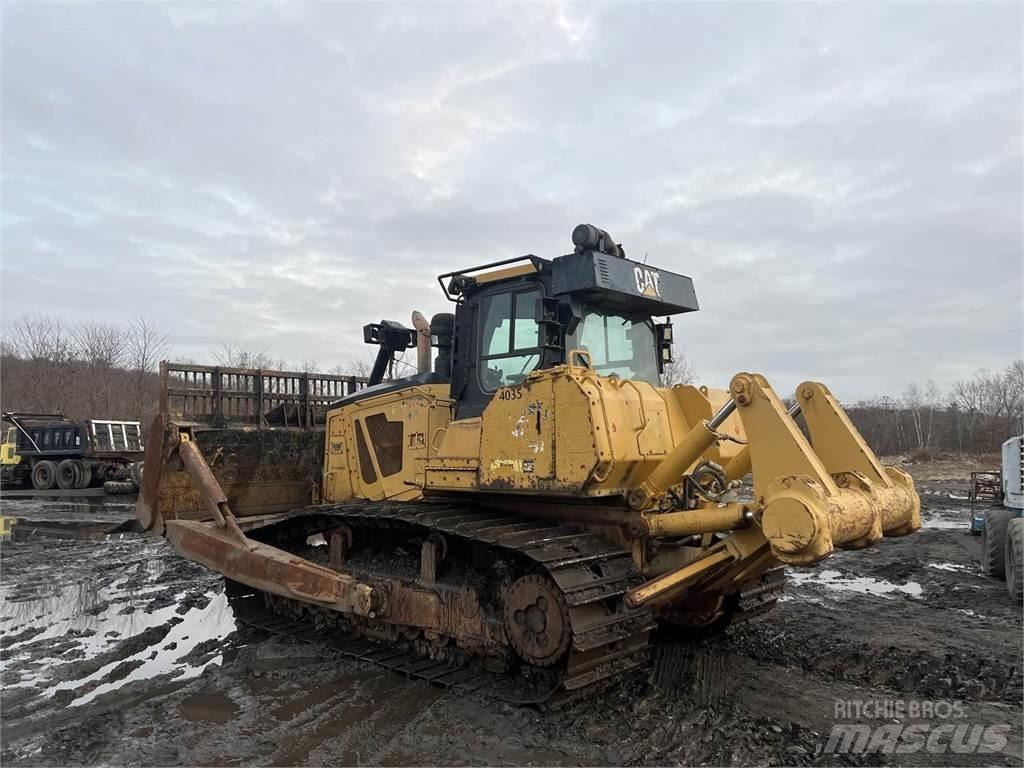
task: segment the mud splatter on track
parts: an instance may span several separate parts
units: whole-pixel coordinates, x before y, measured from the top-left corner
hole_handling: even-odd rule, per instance
[[[135,534],[98,534],[131,512],[122,499],[108,505],[5,499],[4,514],[20,516],[17,541],[0,546],[3,762],[8,764],[277,765],[330,764],[425,765],[891,764],[922,765],[1021,765],[1021,608],[1010,604],[1002,584],[982,576],[975,564],[978,540],[966,534],[967,502],[949,497],[949,488],[936,486],[923,495],[926,526],[919,534],[858,553],[840,553],[819,569],[797,573],[784,600],[765,622],[725,641],[678,649],[676,683],[635,681],[555,712],[518,708],[475,697],[459,697],[305,645],[237,629],[223,597],[218,576],[174,556],[162,541]],[[840,755],[823,751],[838,710],[846,701],[936,701],[958,706],[957,724],[1006,727],[1007,741],[995,754],[914,751],[906,754]],[[95,538],[56,538],[55,529],[31,521],[72,522]],[[872,727],[893,722],[860,718]]]

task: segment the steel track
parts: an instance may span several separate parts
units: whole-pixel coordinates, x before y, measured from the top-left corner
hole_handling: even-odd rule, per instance
[[[238,619],[248,625],[308,642],[322,644],[352,658],[377,664],[406,676],[463,693],[475,691],[514,703],[529,704],[574,697],[580,692],[624,678],[648,661],[651,630],[655,628],[654,616],[648,608],[628,608],[622,599],[625,591],[643,581],[628,553],[579,525],[530,518],[507,512],[481,509],[478,505],[422,502],[405,503],[360,501],[352,503],[306,507],[271,527],[287,532],[307,519],[328,516],[335,522],[354,528],[400,528],[417,535],[439,534],[449,538],[485,544],[494,550],[495,559],[510,559],[546,575],[560,588],[568,606],[572,633],[570,650],[559,677],[531,674],[523,676],[489,671],[477,659],[460,666],[447,661],[427,659],[403,649],[363,637],[320,629],[271,611],[262,594],[230,581],[229,598]],[[773,606],[781,586],[781,568],[745,586],[734,621],[743,622],[762,615]]]

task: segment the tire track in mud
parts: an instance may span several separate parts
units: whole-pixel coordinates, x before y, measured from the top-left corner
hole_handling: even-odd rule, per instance
[[[412,683],[387,671],[356,670],[341,675],[317,688],[281,705],[271,716],[281,720],[282,737],[272,757],[271,765],[293,765],[330,763],[352,765],[368,763],[370,755],[379,752],[408,721],[437,699],[442,693],[422,683]],[[321,746],[330,742],[330,754],[324,754]]]

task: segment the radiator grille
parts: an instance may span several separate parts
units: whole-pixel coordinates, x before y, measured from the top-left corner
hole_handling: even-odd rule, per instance
[[[366,423],[369,435],[382,475],[388,477],[401,471],[403,458],[403,423],[399,421],[389,421],[384,414],[375,414],[366,417]]]
[[[361,476],[364,483],[370,484],[377,482],[377,475],[373,465],[363,431],[363,428],[359,420],[355,420],[354,423]]]

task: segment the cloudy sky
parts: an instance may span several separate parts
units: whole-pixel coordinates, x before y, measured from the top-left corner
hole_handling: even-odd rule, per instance
[[[141,314],[162,320],[171,330],[175,354],[204,363],[223,340],[259,346],[290,362],[316,358],[324,367],[366,357],[360,326],[383,317],[408,322],[410,310],[447,311],[434,278],[441,271],[528,252],[551,257],[569,251],[572,226],[587,221],[609,230],[633,256],[693,277],[702,308],[676,325],[703,382],[722,387],[736,370],[762,371],[786,394],[803,378],[824,379],[843,400],[902,390],[910,380],[950,383],[980,367],[1001,368],[1022,353],[1022,5],[1015,3],[719,3],[475,5],[33,3],[2,3],[2,320],[40,311],[119,322]]]

